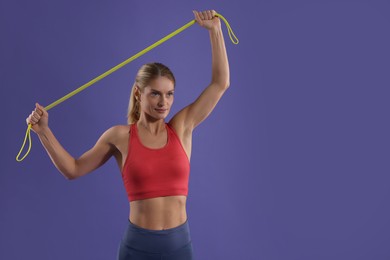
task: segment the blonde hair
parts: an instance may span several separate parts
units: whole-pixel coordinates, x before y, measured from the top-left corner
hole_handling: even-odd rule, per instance
[[[129,101],[127,116],[127,120],[128,124],[132,124],[137,122],[140,117],[140,106],[138,101],[135,96],[135,88],[138,87],[142,92],[146,86],[153,80],[161,76],[166,77],[172,81],[175,88],[175,78],[173,74],[170,69],[166,66],[160,63],[155,62],[153,63],[149,63],[145,64],[138,70],[135,81],[132,88]]]

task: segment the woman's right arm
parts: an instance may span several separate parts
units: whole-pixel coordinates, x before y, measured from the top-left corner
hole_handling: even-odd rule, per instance
[[[82,176],[96,169],[105,163],[114,153],[116,149],[115,145],[112,144],[112,139],[115,135],[115,127],[113,127],[104,132],[97,142],[92,148],[77,159],[71,156],[62,146],[56,138],[48,126],[48,114],[45,108],[36,103],[36,108],[26,120],[27,124],[31,123],[32,125],[31,129],[37,134],[41,142],[55,166],[67,180],[72,180]]]

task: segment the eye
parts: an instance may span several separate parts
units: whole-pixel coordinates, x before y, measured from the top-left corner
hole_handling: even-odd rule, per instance
[[[173,96],[174,93],[173,92],[169,92],[168,95],[169,96]]]
[[[151,95],[154,96],[158,96],[160,94],[157,92],[152,92]]]

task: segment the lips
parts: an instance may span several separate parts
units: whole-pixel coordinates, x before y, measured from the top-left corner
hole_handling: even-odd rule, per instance
[[[159,113],[165,113],[167,110],[168,109],[154,109]]]

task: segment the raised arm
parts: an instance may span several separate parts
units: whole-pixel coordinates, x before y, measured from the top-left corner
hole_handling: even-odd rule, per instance
[[[216,12],[212,9],[207,11],[199,12],[194,11],[195,18],[198,24],[204,28],[208,29],[211,43],[212,59],[212,79],[210,83],[193,103],[183,109],[172,118],[171,123],[178,128],[183,128],[187,131],[192,132],[193,129],[208,117],[226,90],[229,86],[230,82],[229,66],[228,61],[223,34],[222,32],[220,18],[215,16]]]
[[[82,176],[96,169],[105,163],[113,154],[116,148],[111,142],[115,135],[115,126],[105,131],[92,148],[77,159],[71,156],[63,147],[59,142],[50,129],[48,125],[48,114],[45,108],[36,103],[36,108],[25,121],[32,124],[32,129],[38,136],[41,142],[55,166],[67,180],[72,180]]]

